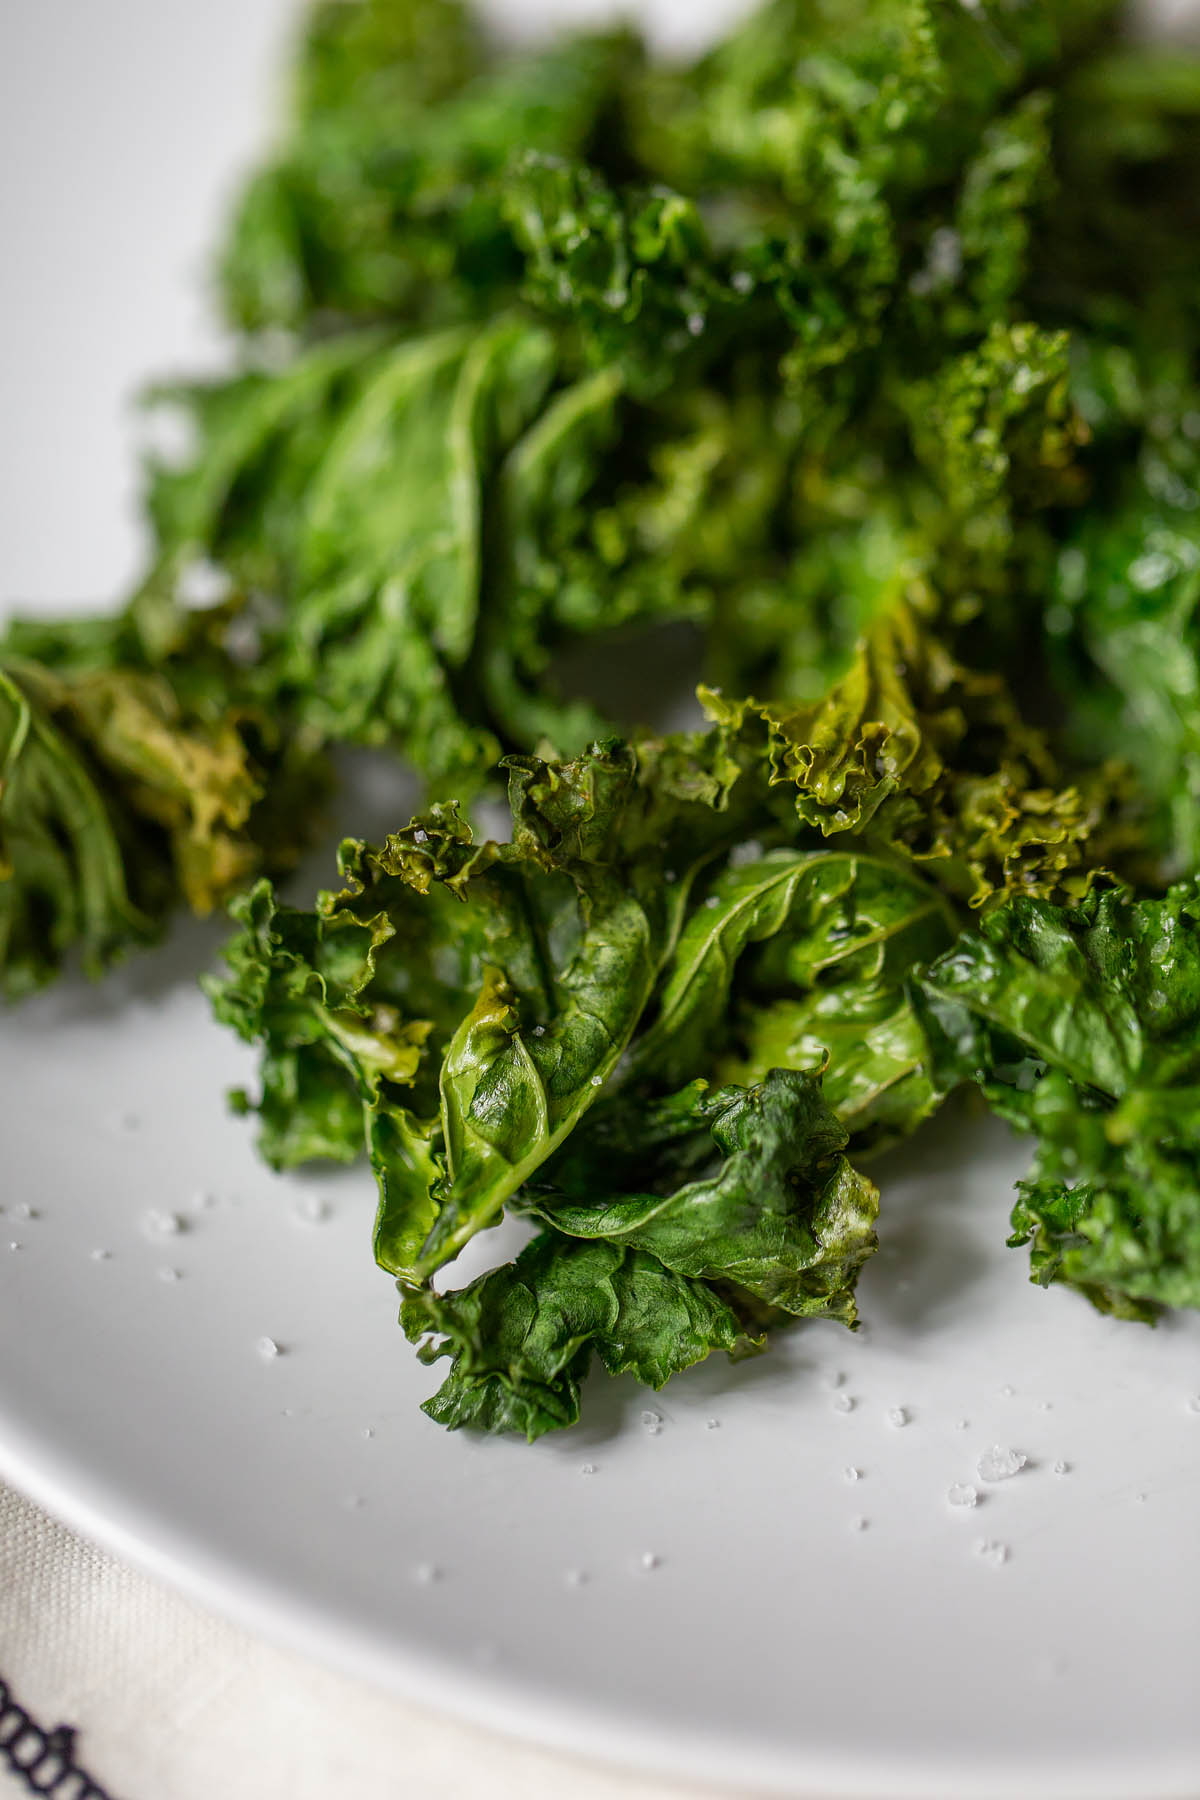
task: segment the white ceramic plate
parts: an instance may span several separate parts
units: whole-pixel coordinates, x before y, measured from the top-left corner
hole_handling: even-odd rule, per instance
[[[397,1331],[392,1286],[370,1263],[371,1181],[358,1171],[320,1179],[275,1179],[256,1162],[247,1128],[225,1115],[222,1088],[249,1073],[249,1062],[211,1023],[190,978],[214,935],[192,928],[96,990],[63,987],[2,1021],[4,1206],[0,1227],[0,1465],[5,1475],[96,1538],[270,1634],[413,1694],[529,1735],[678,1772],[826,1794],[1195,1794],[1200,1744],[1196,1707],[1200,1343],[1194,1319],[1151,1331],[1101,1320],[1072,1296],[1034,1291],[1003,1241],[1009,1185],[1022,1160],[1000,1130],[961,1119],[915,1144],[887,1174],[882,1252],[862,1278],[863,1334],[816,1324],[736,1371],[716,1360],[653,1397],[624,1382],[592,1381],[582,1428],[533,1447],[445,1434],[416,1410],[432,1383]],[[975,1464],[994,1443],[1027,1455],[1019,1475],[989,1486]],[[958,1483],[979,1488],[975,1509],[947,1501]],[[156,1231],[153,1214],[177,1215],[185,1230]],[[478,1246],[480,1262],[504,1251],[495,1237]]]
[[[1200,1787],[1200,1559],[1195,1522],[1200,1460],[1200,1328],[1191,1319],[1148,1330],[1101,1320],[1072,1295],[1038,1293],[1003,1242],[1011,1184],[1025,1156],[996,1126],[958,1119],[936,1127],[886,1170],[883,1249],[862,1280],[863,1334],[817,1324],[736,1371],[715,1360],[654,1398],[599,1376],[588,1389],[584,1427],[533,1447],[446,1435],[416,1410],[437,1374],[419,1368],[396,1327],[394,1291],[370,1261],[371,1181],[361,1172],[278,1180],[256,1162],[248,1128],[227,1116],[221,1094],[251,1063],[210,1021],[192,978],[212,958],[221,931],[185,925],[168,946],[93,990],[67,984],[0,1022],[0,1473],[98,1540],[272,1636],[433,1703],[545,1741],[748,1789],[872,1795],[1186,1795]],[[87,519],[98,595],[120,585],[137,544],[114,510],[130,461],[109,423],[109,397],[203,344],[196,316],[179,311],[229,171],[252,140],[281,0],[69,9],[80,29],[63,37],[61,0],[4,16],[0,63],[15,106],[0,118],[25,156],[3,158],[6,515],[0,591],[41,602],[80,594],[89,557],[62,519]],[[154,169],[135,120],[93,101],[137,45],[140,82],[173,129]],[[975,1468],[992,1444],[1027,1456],[1018,1476],[989,1486]],[[90,132],[86,168],[53,156],[71,130]],[[975,1509],[948,1503],[955,1484],[979,1488]],[[149,1214],[177,1216],[185,1229],[156,1233]],[[505,1249],[494,1236],[478,1245],[477,1266]],[[198,84],[206,105],[189,114],[180,97]],[[106,29],[89,41],[82,22],[104,12]]]

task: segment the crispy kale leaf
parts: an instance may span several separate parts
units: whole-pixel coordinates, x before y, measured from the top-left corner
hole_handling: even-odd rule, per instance
[[[707,1093],[699,1082],[640,1121],[630,1107],[611,1125],[553,1160],[522,1204],[552,1226],[509,1264],[454,1294],[407,1287],[400,1316],[410,1339],[425,1339],[423,1359],[452,1356],[452,1373],[424,1410],[451,1428],[469,1424],[524,1432],[529,1439],[578,1418],[580,1384],[594,1351],[610,1374],[629,1371],[654,1388],[717,1348],[737,1355],[760,1346],[763,1321],[827,1315],[854,1325],[854,1282],[874,1243],[878,1194],[841,1156],[847,1136],[821,1100],[819,1078],[777,1071],[758,1087]],[[702,1171],[672,1190],[672,1177],[698,1167]]]
[[[946,949],[956,936],[955,914],[935,891],[889,859],[815,848],[805,851],[777,850],[758,860],[738,863],[721,873],[686,923],[664,978],[652,1022],[633,1050],[633,1068],[657,1084],[670,1083],[703,1066],[743,1085],[763,1080],[772,1068],[824,1069],[824,1099],[850,1132],[856,1151],[909,1134],[942,1098],[931,1076],[925,1041],[906,993],[907,977]]]
[[[1157,899],[1137,900],[1125,887],[1096,887],[1076,909],[1019,899],[989,915],[918,981],[916,992],[942,1081],[974,1080],[999,1113],[1038,1138],[1037,1158],[1013,1214],[1014,1243],[1033,1242],[1033,1278],[1044,1285],[1058,1280],[1080,1289],[1100,1308],[1126,1317],[1151,1318],[1164,1306],[1200,1306],[1200,1162],[1197,1157],[1198,1031],[1200,1024],[1200,893],[1190,880]]]
[[[515,150],[563,157],[620,152],[622,96],[642,57],[638,41],[627,33],[566,37],[546,45],[498,54],[489,34],[454,0],[325,0],[314,8],[297,70],[292,129],[276,160],[252,180],[239,209],[221,262],[225,308],[239,327],[310,332],[388,319],[418,328],[486,316],[516,297],[523,270],[503,213],[504,175]]]
[[[1083,893],[1097,860],[1124,845],[1124,785],[1115,764],[1084,772],[1064,786],[1046,735],[1024,723],[1001,676],[978,673],[959,664],[911,606],[900,601],[868,630],[847,672],[820,700],[799,706],[728,699],[708,691],[704,696],[708,710],[723,730],[735,736],[761,733],[771,784],[785,812],[828,839],[851,834],[911,862],[924,877],[977,909],[1017,892],[1063,897]]]
[[[68,954],[77,952],[87,973],[95,974],[130,944],[154,939],[171,908],[182,902],[203,914],[225,900],[264,858],[254,830],[263,781],[233,714],[209,721],[185,709],[167,679],[125,667],[64,677],[42,664],[8,656],[0,661],[0,969],[6,994],[16,998],[55,976]]]
[[[340,887],[308,910],[284,905],[268,880],[243,893],[226,975],[210,985],[218,1015],[264,1052],[256,1110],[263,1151],[276,1166],[368,1153],[379,1185],[376,1257],[403,1282],[405,1329],[454,1361],[433,1416],[535,1434],[573,1419],[590,1356],[656,1384],[716,1347],[738,1352],[789,1313],[853,1317],[853,1278],[872,1241],[874,1194],[841,1157],[903,1136],[968,1078],[1040,1144],[1013,1221],[1041,1281],[1068,1280],[1108,1309],[1140,1316],[1200,1293],[1190,1108],[1195,894],[1140,900],[1112,874],[1150,889],[1198,864],[1200,468],[1200,81],[1195,60],[1122,44],[1112,0],[958,6],[926,0],[772,0],[699,60],[658,66],[624,30],[506,49],[455,0],[320,0],[297,62],[291,129],[244,195],[220,264],[223,299],[244,351],[233,375],[164,392],[191,422],[194,453],[149,468],[153,558],[137,594],[114,620],[10,627],[0,648],[0,965],[13,992],[47,978],[76,943],[90,967],[156,930],[177,900],[201,909],[295,854],[332,745],[373,744],[404,755],[427,781],[426,810],[379,845],[343,844]],[[664,689],[703,673],[708,732],[623,745],[607,735],[637,704],[604,691],[605,651],[663,670]],[[543,1235],[513,1263],[458,1294],[434,1294],[432,1275],[507,1207],[539,1217]],[[511,838],[478,839],[464,813],[501,767],[509,783]]]
[[[613,1242],[651,1252],[674,1273],[734,1285],[764,1305],[795,1316],[833,1316],[853,1325],[856,1317],[852,1286],[873,1247],[878,1194],[844,1159],[847,1132],[822,1099],[820,1075],[776,1068],[754,1087],[706,1091],[699,1082],[664,1104],[670,1115],[671,1140],[641,1167],[641,1137],[658,1138],[655,1118],[639,1130],[634,1105],[618,1108],[627,1135],[614,1159],[610,1132],[602,1146],[584,1127],[566,1155],[547,1164],[546,1186],[523,1204],[563,1235]],[[705,1165],[673,1192],[668,1187],[673,1164],[688,1165],[706,1149]],[[709,1140],[707,1147],[690,1142],[703,1133]]]
[[[777,0],[695,65],[658,69],[629,35],[564,38],[547,48],[502,51],[450,0],[362,0],[316,8],[298,69],[293,131],[276,161],[250,188],[225,257],[227,301],[248,333],[286,327],[295,337],[234,381],[174,394],[193,414],[199,448],[190,467],[156,472],[150,496],[166,583],[197,560],[217,566],[251,609],[272,704],[332,737],[395,744],[447,792],[466,793],[501,748],[573,753],[608,726],[597,694],[564,701],[553,679],[555,657],[581,637],[652,632],[665,620],[702,626],[708,677],[785,710],[821,697],[875,617],[918,589],[949,644],[970,624],[1012,649],[1016,591],[1031,587],[1054,562],[1050,515],[1083,499],[1082,424],[1068,391],[1066,337],[1028,312],[1028,259],[1053,182],[1052,86],[1106,31],[1111,8],[1098,2],[963,19],[951,9],[878,0],[833,15]],[[993,813],[1013,805],[1007,789],[980,801]]]
[[[487,1224],[569,1133],[617,1068],[679,929],[695,874],[737,827],[724,809],[738,772],[714,738],[646,745],[640,757],[621,744],[602,745],[568,765],[514,758],[510,764],[512,841],[478,843],[455,807],[434,809],[375,849],[351,839],[342,849],[343,891],[321,896],[315,915],[280,907],[264,888],[240,906],[244,929],[229,950],[230,975],[211,986],[218,1016],[266,1048],[262,1101],[265,1146],[278,1161],[351,1153],[351,1102],[365,1102],[368,1143],[381,1191],[376,1254],[398,1274],[423,1279]],[[670,858],[676,880],[663,880],[663,858]]]
[[[532,419],[554,371],[554,347],[545,333],[527,322],[502,318],[484,329],[453,328],[382,345],[374,336],[343,338],[310,350],[282,374],[252,374],[207,388],[175,389],[167,397],[191,412],[202,444],[198,457],[184,468],[159,468],[149,494],[160,542],[159,579],[176,579],[198,560],[222,567],[238,592],[252,597],[258,680],[283,716],[329,740],[400,745],[423,771],[468,786],[498,757],[497,739],[461,705],[455,681],[475,642],[484,558],[484,485],[499,457]]]
[[[583,1242],[545,1231],[511,1263],[490,1271],[466,1289],[441,1295],[428,1288],[409,1288],[402,1301],[401,1324],[424,1362],[451,1355],[452,1372],[422,1410],[452,1430],[465,1426],[523,1434],[528,1441],[579,1420],[580,1386],[595,1353],[610,1374],[629,1373],[654,1388],[719,1348],[737,1356],[760,1346],[730,1299],[708,1284],[671,1273],[652,1254],[603,1242]]]

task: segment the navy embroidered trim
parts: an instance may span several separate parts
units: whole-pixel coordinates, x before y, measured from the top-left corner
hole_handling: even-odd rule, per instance
[[[0,1757],[26,1785],[31,1793],[54,1800],[112,1800],[111,1796],[76,1764],[74,1758],[76,1733],[73,1727],[60,1725],[50,1732],[45,1731],[15,1699],[7,1683],[0,1676]]]

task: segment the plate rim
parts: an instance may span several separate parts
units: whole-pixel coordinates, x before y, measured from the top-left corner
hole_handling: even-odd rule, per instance
[[[986,1784],[980,1784],[978,1767],[958,1754],[918,1758],[906,1751],[865,1755],[850,1746],[835,1756],[818,1747],[800,1762],[780,1748],[749,1748],[723,1731],[705,1735],[648,1726],[617,1708],[544,1693],[533,1680],[507,1675],[498,1665],[472,1665],[370,1630],[268,1579],[258,1579],[238,1559],[204,1544],[189,1532],[172,1533],[171,1522],[49,1440],[8,1417],[0,1384],[0,1479],[59,1523],[121,1563],[270,1644],[388,1695],[494,1733],[502,1738],[624,1773],[698,1785],[715,1793],[837,1800],[1029,1800],[1181,1800],[1196,1800],[1200,1769],[1176,1752],[1147,1767],[1152,1749],[1089,1760],[1075,1755],[1052,1760],[1016,1753],[1001,1766],[992,1750]]]

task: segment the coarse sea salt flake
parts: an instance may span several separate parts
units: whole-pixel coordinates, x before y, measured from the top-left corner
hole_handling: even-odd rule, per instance
[[[994,1444],[980,1456],[977,1465],[978,1474],[983,1481],[992,1483],[1011,1478],[1021,1471],[1028,1458],[1021,1452]]]

